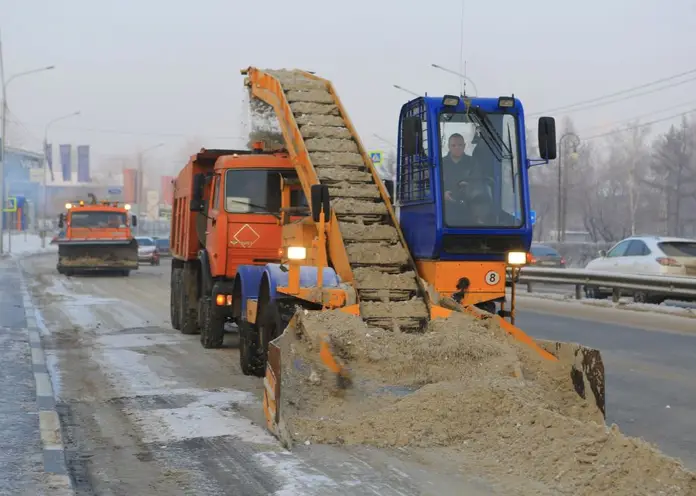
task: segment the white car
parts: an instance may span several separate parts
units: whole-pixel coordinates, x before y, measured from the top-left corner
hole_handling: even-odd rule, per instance
[[[589,262],[584,269],[596,271],[663,276],[677,276],[696,277],[696,240],[682,238],[650,236],[635,236],[620,241],[607,252],[600,251],[600,257]],[[651,295],[644,292],[637,292],[632,295],[637,302],[660,303],[666,299],[659,295]],[[612,294],[599,288],[586,286],[585,293],[588,298],[601,298]]]

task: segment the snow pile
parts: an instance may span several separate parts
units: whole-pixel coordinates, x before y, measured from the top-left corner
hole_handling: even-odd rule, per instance
[[[5,254],[17,257],[40,253],[57,252],[57,245],[51,245],[52,236],[50,232],[46,234],[45,247],[42,248],[41,239],[40,235],[32,233],[11,233],[11,243],[9,234],[4,232],[3,239],[3,250]]]
[[[607,427],[597,410],[575,394],[568,372],[561,363],[542,360],[535,352],[510,337],[493,321],[478,321],[462,313],[431,321],[429,330],[423,334],[396,333],[367,327],[360,318],[337,311],[298,314],[296,327],[287,330],[281,343],[282,390],[281,407],[284,423],[292,442],[302,442],[435,450],[447,449],[447,459],[494,480],[513,475],[528,483],[541,484],[553,494],[622,495],[653,494],[696,495],[696,475],[640,439],[627,437],[615,426]],[[336,379],[318,360],[317,338],[327,332],[335,354],[352,370],[352,387],[344,391],[335,387]]]

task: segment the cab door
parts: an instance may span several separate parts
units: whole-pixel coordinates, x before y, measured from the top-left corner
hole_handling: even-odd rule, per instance
[[[226,231],[227,227],[224,216],[221,213],[221,197],[220,193],[221,185],[221,175],[215,174],[212,179],[212,191],[210,203],[208,201],[206,232],[206,249],[208,253],[211,272],[212,277],[225,275],[226,263]]]

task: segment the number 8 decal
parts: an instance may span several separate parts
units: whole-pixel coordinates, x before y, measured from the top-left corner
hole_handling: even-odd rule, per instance
[[[495,271],[489,271],[485,276],[485,281],[487,284],[492,286],[498,284],[500,280],[500,275]]]

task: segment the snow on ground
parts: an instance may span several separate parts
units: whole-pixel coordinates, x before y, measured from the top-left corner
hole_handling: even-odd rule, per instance
[[[25,232],[17,232],[11,234],[11,240],[9,233],[3,233],[3,251],[11,256],[17,257],[46,252],[57,252],[57,245],[51,245],[52,234],[48,233],[45,242],[45,247],[41,247],[41,238],[38,234]]]
[[[635,303],[632,298],[622,298],[616,303],[608,299],[602,300],[586,299],[576,300],[573,295],[567,294],[533,293],[519,292],[516,297],[523,299],[528,298],[542,299],[569,303],[579,305],[585,305],[604,308],[611,308],[623,310],[658,313],[690,318],[696,318],[696,310],[690,308],[686,308],[661,304],[662,305]]]

